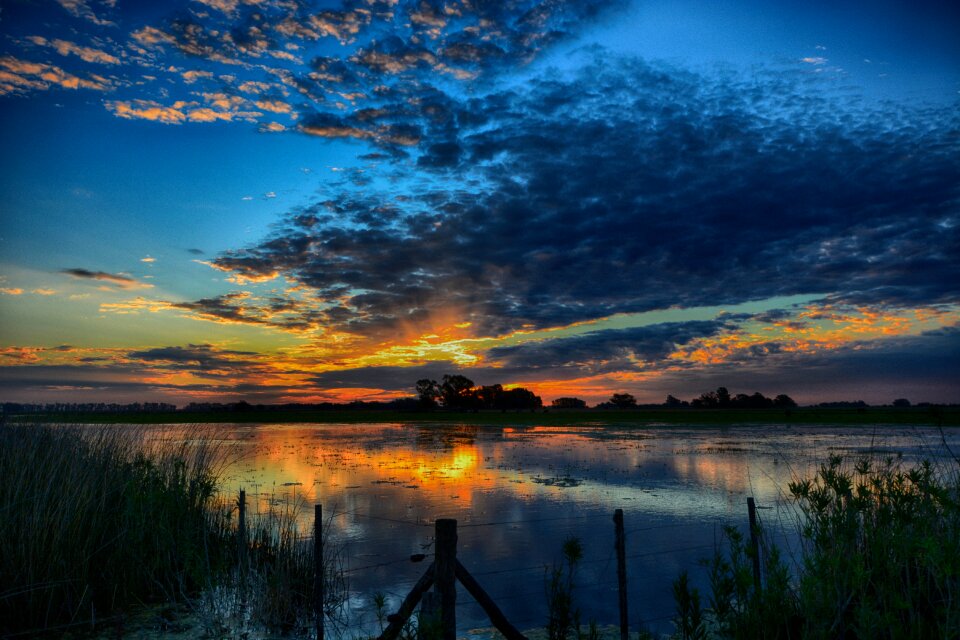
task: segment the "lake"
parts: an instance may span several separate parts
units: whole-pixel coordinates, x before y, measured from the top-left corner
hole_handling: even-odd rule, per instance
[[[219,425],[237,456],[225,474],[227,490],[245,489],[252,509],[266,509],[269,503],[300,497],[309,505],[319,501],[331,523],[330,543],[339,546],[349,582],[351,633],[379,631],[373,594],[385,595],[391,613],[431,561],[410,562],[410,555],[432,553],[433,522],[438,518],[458,519],[458,557],[518,629],[530,629],[546,623],[546,568],[560,561],[562,541],[575,535],[585,550],[575,576],[575,594],[583,623],[615,624],[618,619],[613,512],[624,510],[631,629],[668,632],[674,607],[670,583],[685,569],[706,594],[706,570],[698,562],[711,556],[726,523],[747,531],[747,496],[755,497],[764,529],[787,550],[798,547],[797,512],[785,495],[789,481],[809,476],[833,453],[855,459],[863,454],[902,455],[908,460],[945,457],[943,441],[960,453],[960,431],[896,426],[854,427],[732,426],[728,427],[605,425],[495,427],[406,423],[358,425]],[[458,590],[457,621],[461,632],[490,626],[482,610],[461,586]],[[313,515],[310,507],[302,513],[303,532],[309,533]]]

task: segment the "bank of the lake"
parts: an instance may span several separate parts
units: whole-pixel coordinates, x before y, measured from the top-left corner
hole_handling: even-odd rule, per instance
[[[628,410],[565,410],[456,412],[439,410],[416,412],[362,409],[324,410],[280,410],[190,411],[126,413],[76,412],[52,413],[28,413],[11,415],[8,419],[14,422],[95,424],[212,424],[218,423],[301,424],[337,424],[422,423],[479,425],[635,425],[639,426],[692,425],[722,426],[729,425],[850,425],[960,426],[960,407],[920,406],[905,408],[883,407],[849,408],[830,408],[808,407],[792,409],[673,409],[659,408]]]
[[[835,425],[523,425],[513,421],[509,426],[399,422],[378,424],[245,424],[64,427],[8,424],[0,428],[0,477],[13,478],[0,498],[0,511],[28,519],[0,528],[2,547],[17,552],[1,556],[0,622],[9,624],[30,611],[11,597],[50,598],[49,584],[65,586],[58,622],[38,603],[16,629],[57,633],[56,624],[91,626],[90,600],[118,580],[98,570],[116,567],[131,582],[141,575],[169,575],[173,586],[128,602],[97,600],[95,619],[141,638],[141,613],[146,627],[189,634],[200,626],[206,638],[266,630],[308,634],[313,505],[323,505],[325,548],[338,560],[326,563],[343,580],[339,631],[331,628],[330,637],[375,638],[384,614],[398,610],[401,600],[426,569],[421,561],[434,552],[434,524],[438,518],[455,518],[458,556],[514,625],[526,630],[544,626],[550,616],[546,573],[571,537],[583,543],[575,574],[577,604],[584,623],[617,621],[617,574],[612,570],[615,510],[623,512],[630,626],[663,638],[674,632],[679,605],[673,584],[686,571],[689,588],[712,593],[712,570],[701,563],[726,544],[727,527],[744,535],[752,497],[766,544],[778,546],[787,562],[785,574],[764,545],[766,575],[762,597],[751,592],[750,568],[741,550],[729,555],[732,573],[749,577],[742,592],[722,596],[735,603],[780,601],[772,621],[754,615],[756,607],[702,612],[746,631],[734,637],[758,637],[757,627],[791,620],[821,638],[815,623],[832,618],[836,603],[810,597],[858,558],[906,558],[911,572],[904,574],[895,562],[879,583],[848,583],[863,595],[858,601],[883,615],[848,617],[844,625],[861,619],[915,627],[912,611],[936,625],[921,637],[957,637],[960,609],[937,595],[956,588],[960,519],[956,507],[960,431],[938,427]],[[195,549],[199,573],[174,565],[167,574],[143,573],[154,566],[129,554],[179,558],[140,541],[169,541],[163,521],[143,517],[141,506],[195,504],[191,466],[154,464],[137,453],[191,451],[205,442],[221,451],[210,521],[200,516],[194,529],[207,544],[196,546],[188,538],[176,546]],[[256,522],[290,535],[269,535],[276,542],[264,557],[259,541],[241,556],[238,504],[246,504],[254,525],[244,540],[261,541]],[[484,612],[467,597],[457,603],[457,624],[461,632],[489,625]],[[52,546],[81,563],[67,573],[35,544],[54,533],[70,534]],[[934,585],[904,607],[883,598],[907,593],[896,577],[906,575],[913,585]],[[235,597],[249,559],[254,592],[268,598]],[[828,526],[822,537],[801,538],[805,525]],[[270,567],[304,568],[257,580]],[[86,547],[115,562],[87,562]],[[172,483],[156,478],[153,469],[175,470]],[[808,512],[811,498],[836,510]],[[293,551],[290,564],[275,562],[275,552]],[[805,556],[823,563],[799,574]],[[855,502],[846,498],[850,486],[863,486]],[[40,523],[74,522],[70,527],[37,526]],[[697,626],[693,609],[686,609],[687,622]],[[863,532],[843,524],[871,523]],[[890,514],[887,503],[910,507]],[[138,602],[155,602],[157,607],[141,611]],[[837,551],[835,539],[851,544]]]

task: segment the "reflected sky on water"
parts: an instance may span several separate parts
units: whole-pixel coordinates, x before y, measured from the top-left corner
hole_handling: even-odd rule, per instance
[[[584,543],[584,555],[575,579],[583,622],[615,623],[618,619],[613,511],[625,510],[630,627],[669,632],[673,605],[671,583],[682,570],[689,570],[694,583],[706,589],[706,571],[698,562],[711,555],[725,523],[747,530],[746,496],[755,496],[765,528],[782,546],[796,548],[796,512],[784,495],[789,481],[812,475],[831,453],[853,458],[872,452],[882,457],[902,453],[908,459],[943,457],[942,437],[938,430],[897,427],[732,427],[504,426],[423,425],[411,424],[360,425],[229,425],[227,433],[239,457],[226,473],[226,487],[232,491],[243,487],[255,508],[293,496],[322,503],[326,517],[332,516],[331,542],[342,546],[352,596],[354,629],[377,630],[371,596],[378,591],[386,595],[391,613],[430,562],[410,563],[410,554],[432,553],[433,521],[445,516],[459,521],[458,557],[519,629],[529,629],[546,623],[546,568],[559,560],[562,541],[574,535]],[[458,627],[464,630],[490,625],[464,588],[458,589]],[[960,434],[946,432],[952,450],[960,452]],[[303,511],[304,532],[310,531],[313,509]]]

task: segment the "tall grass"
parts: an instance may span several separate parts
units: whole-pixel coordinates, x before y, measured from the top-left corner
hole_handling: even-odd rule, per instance
[[[226,564],[229,532],[225,521],[211,507],[214,499],[221,452],[211,440],[193,439],[159,443],[147,441],[143,433],[115,427],[57,427],[46,425],[0,425],[0,636],[93,623],[135,604],[179,599],[209,585],[212,574]]]
[[[206,593],[204,613],[214,629],[264,629],[286,635],[309,635],[315,621],[315,550],[313,532],[302,532],[299,526],[307,503],[299,496],[270,497],[267,509],[262,511],[258,508],[248,515],[246,547],[237,546],[235,535],[233,551],[237,560],[228,573],[221,576],[216,590]],[[343,630],[347,588],[340,545],[330,542],[333,515],[322,524],[324,543],[322,568],[323,596],[322,608],[327,628]],[[232,524],[236,502],[221,506]]]
[[[696,622],[683,604],[699,596],[684,583],[676,582],[679,638],[901,639],[960,638],[960,475],[957,468],[936,468],[927,461],[908,468],[897,458],[863,459],[852,465],[833,455],[812,478],[791,483],[789,488],[798,511],[803,544],[798,572],[792,577],[769,539],[764,545],[766,571],[761,589],[754,587],[751,552],[736,529],[726,529],[728,552],[718,552],[710,564],[711,597],[708,613]]]

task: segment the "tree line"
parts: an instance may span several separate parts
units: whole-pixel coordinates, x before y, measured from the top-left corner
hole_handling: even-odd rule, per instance
[[[674,408],[719,409],[756,409],[775,408],[790,409],[799,406],[790,396],[783,394],[770,398],[758,392],[751,394],[740,393],[732,396],[727,388],[721,386],[715,391],[706,392],[689,401],[681,400],[672,395],[668,395],[664,403],[640,405],[631,393],[615,393],[605,402],[596,405],[596,409]],[[558,398],[550,405],[555,408],[586,408],[586,402],[577,398]]]
[[[500,384],[476,387],[472,380],[462,375],[443,375],[440,382],[430,379],[421,379],[416,382],[416,390],[419,403],[422,409],[431,409],[439,406],[447,409],[470,410],[492,409],[497,410],[514,410],[537,409],[543,407],[541,398],[525,388],[516,387],[507,390]]]

